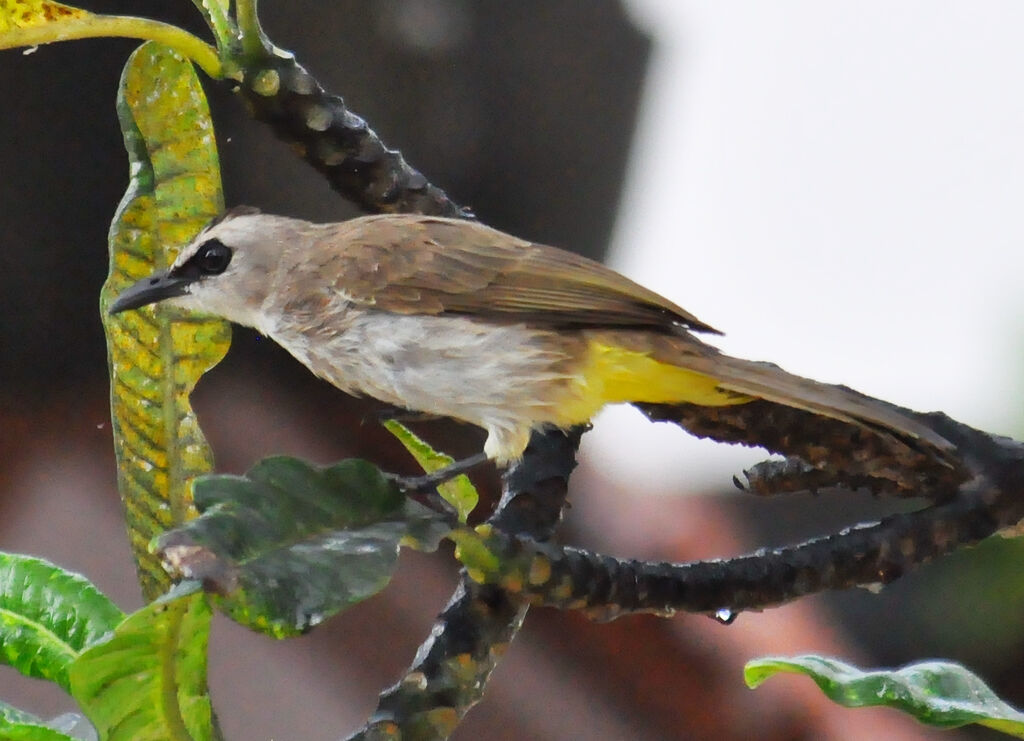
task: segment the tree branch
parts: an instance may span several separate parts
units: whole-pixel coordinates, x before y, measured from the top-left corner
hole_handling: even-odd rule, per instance
[[[968,478],[950,494],[947,479],[939,479],[934,488],[915,492],[941,501],[919,511],[890,516],[877,523],[859,525],[796,546],[761,550],[739,558],[682,564],[654,563],[613,558],[578,549],[536,543],[497,531],[485,532],[487,547],[498,557],[499,569],[481,573],[486,583],[500,583],[536,604],[587,610],[594,618],[609,619],[630,613],[649,612],[668,615],[678,610],[733,616],[742,610],[761,609],[824,590],[890,583],[918,565],[1017,525],[1024,517],[1024,444],[976,430],[938,413],[916,417],[930,420],[934,429],[956,445],[962,457],[957,470]],[[843,485],[845,474],[804,467],[817,485],[827,473],[831,484]],[[800,476],[784,478],[787,489],[797,485]],[[764,477],[761,484],[770,488],[773,481]],[[842,455],[831,457],[835,463],[843,461]]]
[[[472,213],[454,203],[444,191],[429,182],[425,176],[407,164],[399,151],[388,149],[363,119],[350,111],[340,96],[329,94],[289,53],[266,50],[266,54],[253,54],[245,58],[241,80],[237,90],[246,100],[255,119],[270,125],[278,137],[296,147],[304,160],[324,175],[338,193],[369,212],[416,213],[473,219]]]

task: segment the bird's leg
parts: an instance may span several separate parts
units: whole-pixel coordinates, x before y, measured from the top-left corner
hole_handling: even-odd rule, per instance
[[[408,477],[404,476],[388,475],[388,478],[395,482],[403,492],[415,498],[415,494],[423,494],[452,479],[488,461],[488,457],[484,451],[459,460],[425,475]]]

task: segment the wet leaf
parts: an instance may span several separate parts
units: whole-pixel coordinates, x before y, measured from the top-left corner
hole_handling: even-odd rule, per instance
[[[41,725],[43,722],[40,718],[30,713],[21,710],[0,700],[0,729],[4,728],[3,723],[20,723]]]
[[[83,650],[114,629],[123,617],[121,611],[85,578],[62,569],[44,560],[21,555],[0,553],[0,662],[8,664],[26,676],[55,682],[68,690],[67,668]]]
[[[952,662],[930,661],[911,664],[896,670],[865,671],[838,660],[810,655],[792,657],[767,657],[746,663],[744,674],[747,685],[754,689],[772,675],[783,672],[804,674],[812,678],[829,698],[846,707],[886,706],[902,710],[928,725],[949,728],[975,723],[1024,739],[1024,714],[1004,702],[977,676],[961,665]]]
[[[23,712],[14,710],[0,702],[0,738],[4,741],[77,741],[74,738],[47,726],[42,720]]]
[[[110,638],[84,651],[69,669],[71,693],[105,741],[207,741],[213,737],[210,700],[206,687],[206,660],[211,612],[204,596],[196,594],[183,597],[169,597],[153,602],[125,619]]]
[[[192,65],[165,48],[147,42],[127,62],[119,90],[117,108],[131,167],[131,181],[110,229],[110,271],[100,299],[108,349],[114,441],[118,464],[118,483],[144,595],[150,600],[167,590],[171,582],[156,557],[147,550],[153,537],[193,516],[189,480],[212,469],[212,455],[188,399],[199,377],[223,358],[229,343],[230,327],[222,320],[192,315],[161,305],[109,316],[106,309],[122,289],[157,270],[167,268],[178,252],[223,206],[218,159],[208,107]]]
[[[200,517],[158,539],[158,550],[169,567],[186,579],[200,580],[206,589],[222,595],[221,606],[240,624],[280,637],[305,631],[328,617],[379,592],[390,580],[402,542],[417,541],[422,548],[433,548],[449,529],[443,516],[409,500],[369,462],[349,459],[324,468],[283,456],[261,460],[243,476],[212,475],[196,480],[194,490]]]

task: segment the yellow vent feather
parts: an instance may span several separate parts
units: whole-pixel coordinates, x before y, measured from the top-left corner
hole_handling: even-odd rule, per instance
[[[558,416],[556,424],[566,427],[587,422],[606,404],[629,402],[666,403],[691,403],[706,406],[724,406],[749,402],[752,398],[720,389],[714,378],[694,371],[659,362],[646,353],[630,350],[596,341],[590,341],[583,363],[578,367],[565,397],[556,404]]]

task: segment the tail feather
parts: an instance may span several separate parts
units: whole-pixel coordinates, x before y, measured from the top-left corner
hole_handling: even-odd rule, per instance
[[[878,431],[886,432],[912,444],[926,443],[940,453],[949,454],[955,450],[955,446],[932,429],[893,407],[843,386],[829,385],[794,375],[770,363],[750,361],[718,354],[714,359],[714,375],[721,389],[758,398]]]

